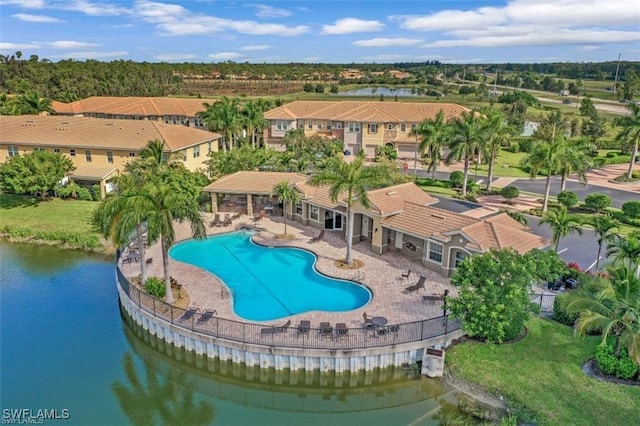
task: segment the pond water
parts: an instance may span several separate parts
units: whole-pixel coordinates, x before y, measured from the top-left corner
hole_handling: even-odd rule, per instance
[[[450,411],[456,392],[438,380],[414,379],[411,371],[393,369],[364,374],[339,375],[315,372],[307,374],[245,367],[203,358],[158,341],[121,316],[114,281],[114,268],[112,260],[48,247],[0,242],[0,403],[4,424],[16,410],[49,410],[47,415],[69,416],[60,425],[123,424],[317,425],[363,424],[376,425],[405,424],[426,425],[439,423],[433,416],[444,406]]]
[[[418,89],[406,88],[370,87],[366,87],[339,92],[338,95],[345,96],[359,96],[380,97],[381,94],[385,97],[392,97],[396,96],[401,97],[425,97],[424,92]]]

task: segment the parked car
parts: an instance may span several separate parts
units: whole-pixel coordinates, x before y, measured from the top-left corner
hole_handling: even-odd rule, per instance
[[[571,104],[571,100],[566,98],[565,97],[562,101],[563,104]]]

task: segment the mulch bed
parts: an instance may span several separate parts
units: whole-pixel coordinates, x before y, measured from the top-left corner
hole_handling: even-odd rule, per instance
[[[341,269],[352,270],[358,269],[363,267],[364,266],[364,262],[360,260],[354,259],[352,263],[350,264],[347,263],[343,260],[338,260],[334,262],[335,266]]]
[[[594,358],[592,358],[583,364],[582,371],[590,377],[602,381],[617,384],[623,385],[634,386],[640,386],[640,380],[631,380],[623,379],[603,373],[599,368]]]

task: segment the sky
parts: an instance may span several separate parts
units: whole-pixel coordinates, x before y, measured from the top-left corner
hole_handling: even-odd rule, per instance
[[[257,63],[378,63],[439,61],[445,63],[475,63],[594,62],[623,60],[640,61],[640,2],[636,0],[391,0],[229,1],[207,0],[164,1],[156,0],[0,0],[0,54],[8,55],[21,50],[24,59],[34,55],[54,61],[65,59],[110,61],[121,59],[137,61],[214,63],[227,61]]]

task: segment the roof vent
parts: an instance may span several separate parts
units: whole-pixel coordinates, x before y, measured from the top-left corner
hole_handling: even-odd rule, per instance
[[[392,195],[397,194],[397,191],[391,191],[387,192],[387,195]]]
[[[114,123],[105,123],[105,126],[114,126]]]
[[[27,123],[35,123],[35,121],[33,120],[26,120]]]
[[[63,121],[62,123],[61,121],[61,125],[68,125],[71,123],[67,121]]]
[[[446,218],[446,217],[442,215],[434,214],[432,212],[431,216],[435,218],[442,219],[440,220],[445,220]]]

